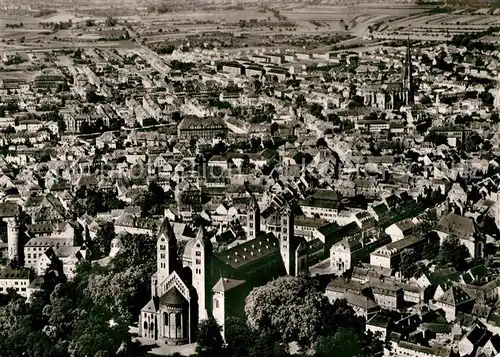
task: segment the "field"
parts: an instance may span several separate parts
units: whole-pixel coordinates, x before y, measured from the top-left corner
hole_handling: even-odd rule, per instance
[[[181,2],[172,0],[166,1],[111,0],[104,2],[96,0],[75,0],[68,5],[69,0],[56,0],[43,9],[58,9],[47,16],[36,16],[43,3],[26,10],[30,2],[22,0],[13,5],[14,0],[0,0],[0,49],[9,50],[25,48],[33,49],[56,48],[67,46],[101,46],[110,47],[131,46],[131,41],[120,43],[99,42],[100,34],[106,17],[112,15],[117,18],[119,27],[128,27],[131,35],[138,44],[155,46],[172,41],[183,41],[187,38],[197,37],[201,40],[201,35],[218,34],[234,35],[239,39],[226,43],[226,47],[241,48],[254,46],[299,43],[304,38],[325,37],[333,36],[339,39],[341,45],[350,47],[369,44],[392,39],[447,40],[459,33],[479,31],[500,24],[500,9],[481,8],[441,9],[413,5],[404,1],[393,3],[357,2],[332,0],[296,1],[274,1],[268,6],[265,2],[217,0],[200,2],[189,0]],[[71,29],[59,29],[47,28],[47,23],[62,23],[72,20]],[[96,25],[92,27],[85,25],[90,18]],[[337,44],[334,38],[328,45]],[[7,11],[1,12],[3,6]]]

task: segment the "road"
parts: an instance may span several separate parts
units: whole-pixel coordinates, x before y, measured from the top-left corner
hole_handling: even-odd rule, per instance
[[[169,123],[167,124],[161,124],[146,126],[138,128],[123,128],[119,130],[115,130],[107,131],[108,132],[114,132],[139,131],[164,127],[169,127],[177,125],[173,123]],[[76,136],[80,138],[90,137],[99,135],[99,133],[94,133],[90,134],[78,134],[74,136]]]

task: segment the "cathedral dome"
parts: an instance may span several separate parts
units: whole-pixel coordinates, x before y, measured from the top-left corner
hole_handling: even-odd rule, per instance
[[[179,290],[174,286],[168,291],[160,298],[160,306],[181,306],[187,303],[187,301]]]

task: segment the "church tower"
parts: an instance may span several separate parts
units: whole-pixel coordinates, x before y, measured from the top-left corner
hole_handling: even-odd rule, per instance
[[[279,235],[280,245],[280,250],[282,258],[284,264],[288,275],[295,275],[295,255],[293,250],[294,230],[294,215],[292,209],[288,203],[282,208],[280,213],[281,231]]]
[[[210,241],[206,240],[205,231],[204,227],[200,226],[192,248],[192,284],[196,291],[198,296],[199,320],[208,319],[207,286],[211,288],[209,279],[212,275],[211,266],[211,246]]]
[[[260,230],[260,209],[257,201],[254,195],[251,195],[250,201],[247,210],[247,240],[251,240],[256,238]]]
[[[177,267],[177,241],[172,227],[167,217],[165,218],[158,233],[159,237],[157,241],[157,277],[158,283],[162,283]]]
[[[412,60],[410,40],[408,37],[407,43],[406,54],[404,63],[403,84],[403,88],[406,94],[406,105],[413,103],[413,73]]]

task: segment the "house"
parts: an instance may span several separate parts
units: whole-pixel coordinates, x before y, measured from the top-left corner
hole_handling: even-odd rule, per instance
[[[331,303],[337,299],[344,299],[348,293],[349,294],[363,295],[366,289],[369,289],[369,286],[354,280],[347,280],[339,278],[336,278],[329,283],[325,291],[325,295]]]
[[[438,345],[431,347],[429,347],[414,343],[405,341],[400,341],[397,343],[392,342],[393,346],[392,351],[395,356],[420,357],[448,357],[451,355],[451,351],[449,348]]]
[[[377,279],[370,281],[370,285],[372,293],[376,303],[382,308],[392,310],[396,310],[402,307],[404,303],[404,294],[403,289],[394,283],[394,282]]]
[[[493,335],[492,335],[480,350],[480,353],[485,355],[487,357],[493,357],[497,356],[500,352],[500,336],[497,334]]]
[[[377,266],[387,268],[394,268],[398,266],[400,259],[401,252],[407,249],[413,249],[417,250],[421,249],[426,242],[426,238],[421,236],[410,236],[397,241],[396,241],[380,248],[376,250],[370,254],[370,265]]]
[[[469,356],[485,346],[492,336],[492,333],[481,323],[476,323],[474,327],[467,332],[461,339],[458,344],[458,349],[460,356]]]
[[[399,241],[413,233],[418,224],[417,219],[405,219],[391,225],[385,229],[385,233],[389,235],[393,242]]]
[[[380,340],[385,341],[387,336],[391,321],[390,317],[385,316],[380,313],[377,313],[367,320],[365,327],[366,331],[371,331],[374,335],[378,334]]]
[[[451,235],[457,236],[461,244],[467,248],[471,257],[478,259],[482,258],[484,255],[484,250],[485,244],[484,239],[480,233],[473,218],[461,216],[452,212],[442,217],[436,226],[435,230],[439,235],[441,243]]]
[[[442,295],[436,299],[435,306],[437,308],[443,309],[445,316],[448,321],[454,321],[456,317],[458,312],[463,310],[472,309],[473,300],[463,289],[458,286],[453,286]]]
[[[374,315],[380,311],[380,306],[374,301],[369,297],[362,295],[355,294],[351,293],[347,293],[344,297],[346,301],[348,306],[352,308],[357,316],[367,319]]]
[[[7,267],[0,270],[0,294],[6,294],[11,289],[18,294],[26,298],[28,297],[28,287],[34,278],[31,270],[26,268],[20,268],[18,269]]]

